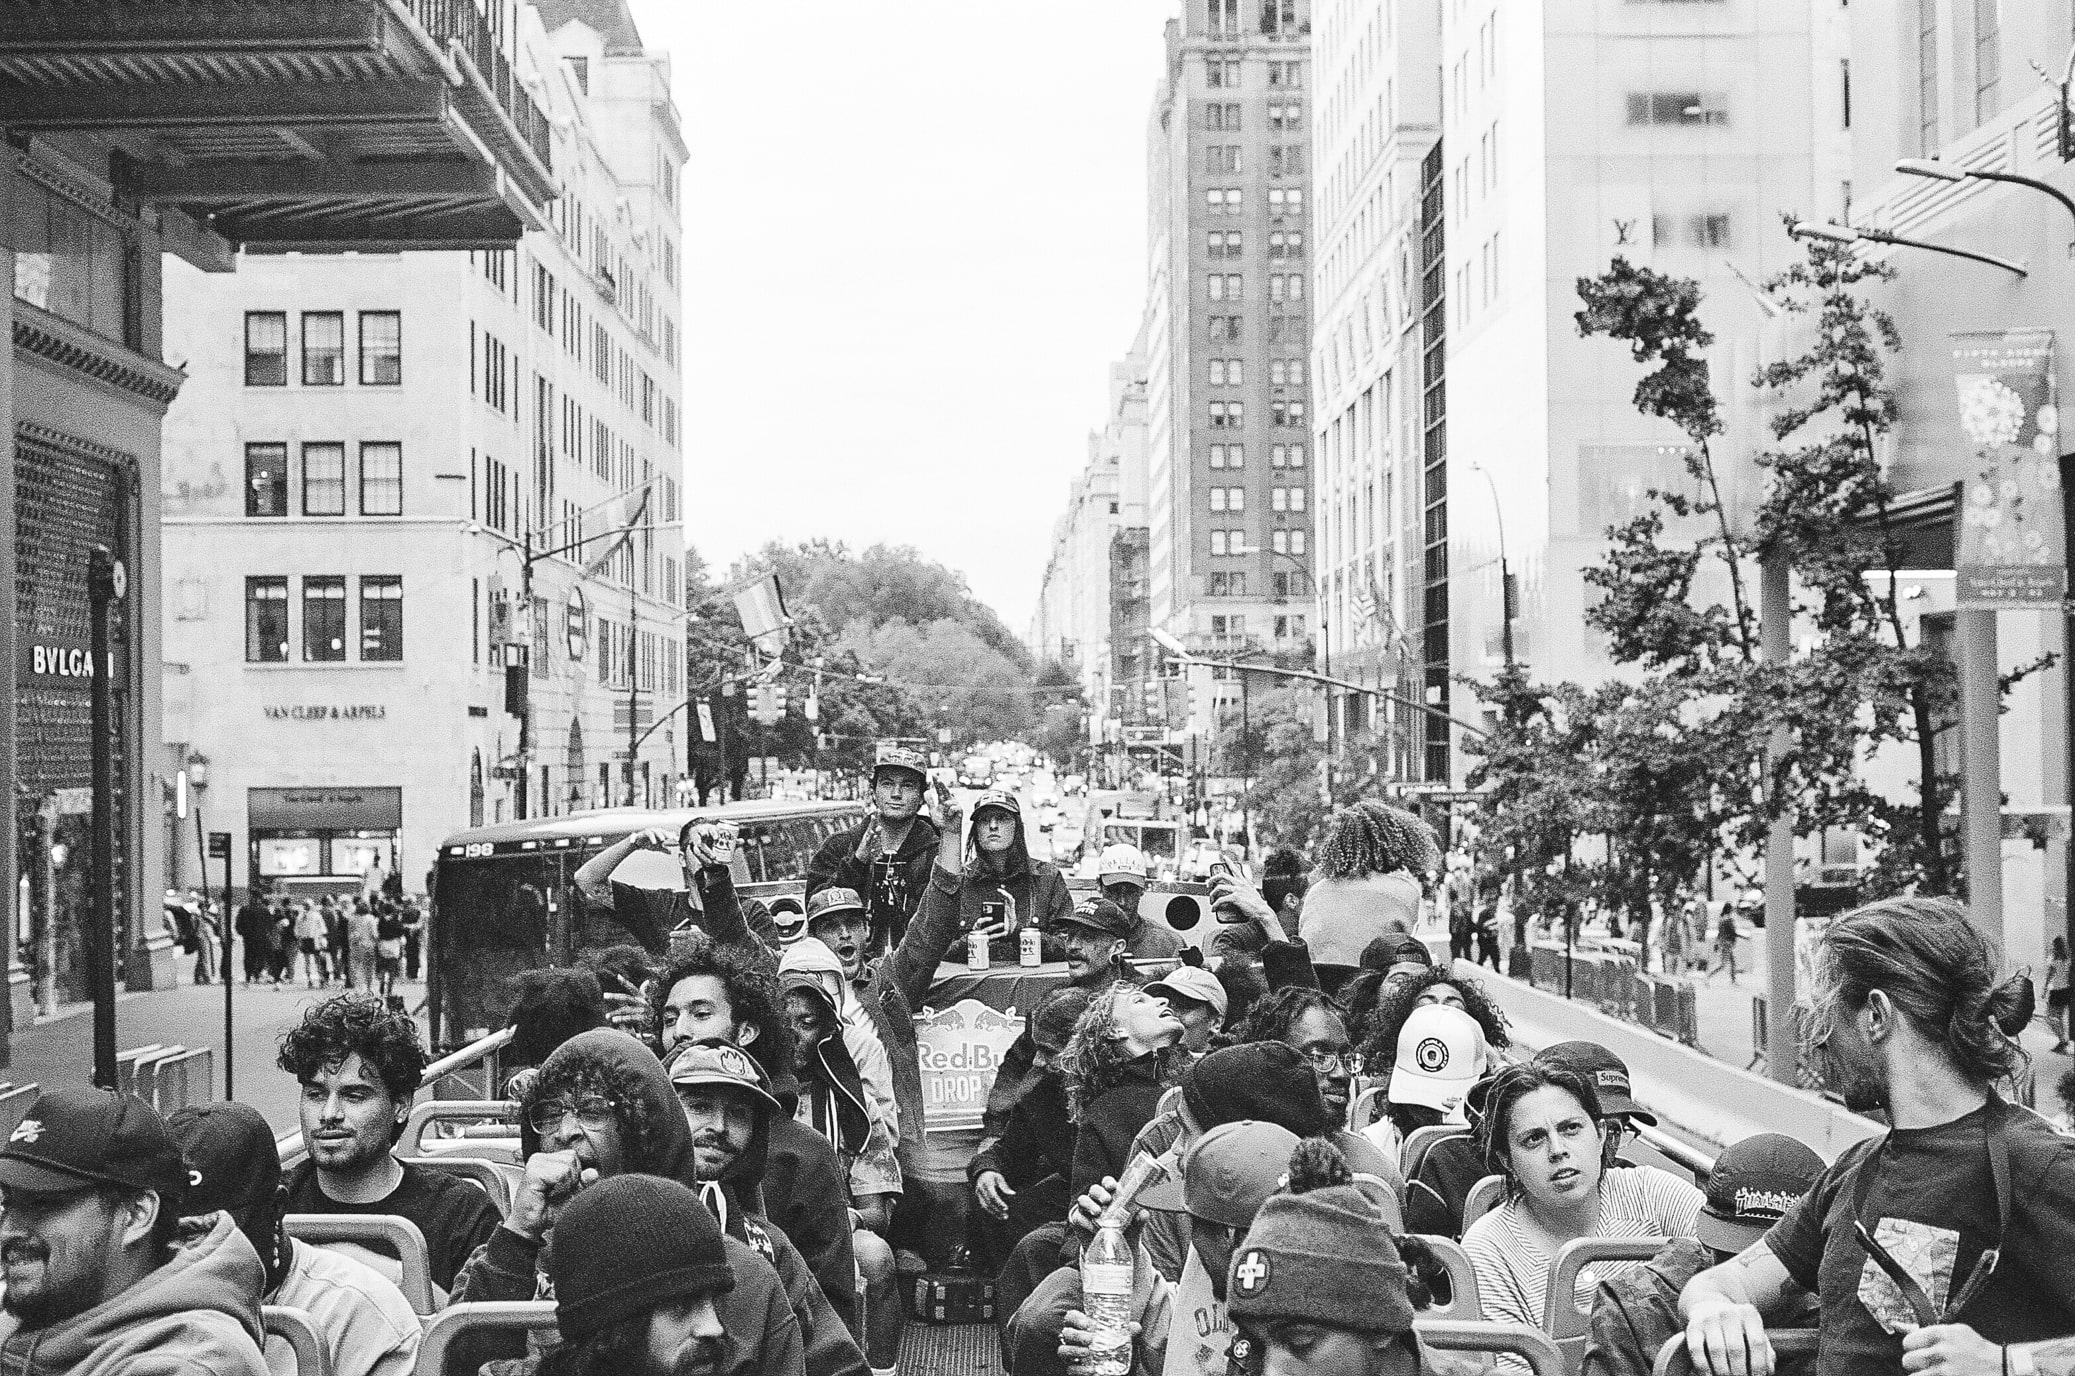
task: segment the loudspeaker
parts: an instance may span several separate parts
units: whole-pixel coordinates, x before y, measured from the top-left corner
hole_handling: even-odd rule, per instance
[[[1210,885],[1195,882],[1163,881],[1150,884],[1139,905],[1141,919],[1169,928],[1182,938],[1185,944],[1209,949],[1219,922],[1210,905]],[[1094,878],[1068,877],[1067,883],[1077,905],[1086,898],[1100,895],[1100,883]]]

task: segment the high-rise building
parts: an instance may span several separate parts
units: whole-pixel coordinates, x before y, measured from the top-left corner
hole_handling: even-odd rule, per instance
[[[644,48],[624,2],[541,0],[516,12],[515,80],[534,93],[551,123],[558,195],[545,220],[512,250],[273,257],[225,278],[169,267],[168,354],[186,366],[188,385],[167,418],[164,490],[166,736],[211,761],[211,827],[233,834],[237,882],[313,890],[354,886],[377,863],[417,889],[442,836],[471,825],[613,803],[667,804],[684,769],[683,674],[680,170],[687,156],[663,53]]]
[[[1056,661],[1076,675],[1090,704],[1105,702],[1113,671],[1112,616],[1119,591],[1113,547],[1119,534],[1145,525],[1145,389],[1143,360],[1136,354],[1110,367],[1109,415],[1101,429],[1088,434],[1088,464],[1073,482],[1066,507],[1054,524],[1052,546],[1027,641],[1039,662]]]
[[[178,480],[161,466],[161,418],[187,379],[165,359],[180,313],[163,309],[162,270],[232,273],[258,253],[321,246],[328,252],[508,247],[554,195],[549,126],[527,91],[509,79],[511,5],[338,0],[315,9],[283,0],[202,0],[169,9],[98,0],[54,6],[6,0],[0,17],[0,320],[12,345],[0,353],[0,432],[11,439],[11,462],[0,465],[0,520],[14,551],[0,566],[0,660],[11,677],[0,697],[0,791],[15,811],[0,835],[0,889],[20,897],[9,1005],[24,1019],[31,987],[44,1008],[91,994],[90,912],[105,897],[131,990],[162,986],[177,964],[160,922],[168,833],[161,820],[186,753],[162,728],[160,496]],[[109,687],[108,885],[94,881],[91,686],[98,672]],[[88,651],[95,547],[109,552],[110,654],[97,670]]]
[[[1605,552],[1604,531],[1640,513],[1651,489],[1684,486],[1683,437],[1670,423],[1640,416],[1631,399],[1639,371],[1620,344],[1578,338],[1576,280],[1604,272],[1616,256],[1701,283],[1718,394],[1745,394],[1765,310],[1752,286],[1799,256],[1779,217],[1840,214],[1850,192],[1839,78],[1843,31],[1824,6],[1768,7],[1639,0],[1616,7],[1444,0],[1436,23],[1423,6],[1345,7],[1317,35],[1317,69],[1399,105],[1380,120],[1322,90],[1319,135],[1336,210],[1322,289],[1335,318],[1316,340],[1343,438],[1321,419],[1334,459],[1327,501],[1338,511],[1374,510],[1376,530],[1396,533],[1396,569],[1419,580],[1388,599],[1408,637],[1417,621],[1424,704],[1473,721],[1485,709],[1459,680],[1491,677],[1504,665],[1508,643],[1501,564],[1513,574],[1512,654],[1541,681],[1601,681],[1618,670],[1583,618],[1591,594],[1583,575]],[[1402,348],[1387,410],[1364,436],[1359,399],[1379,365],[1361,354],[1362,293],[1376,321],[1377,276]],[[1458,730],[1428,737],[1424,776],[1459,780],[1466,766]],[[1747,454],[1763,436],[1755,406],[1733,402],[1722,455]],[[1364,619],[1356,582],[1327,588],[1328,621],[1347,638]],[[1359,519],[1324,529],[1335,571],[1368,551]],[[1376,146],[1440,133],[1413,187],[1408,149],[1388,156]],[[1732,508],[1754,495],[1754,469],[1732,457],[1723,476]],[[1373,505],[1365,467],[1378,423],[1401,460],[1378,468]],[[1417,449],[1421,489],[1383,495],[1385,472],[1407,483]],[[1383,206],[1358,205],[1365,180],[1382,177]],[[1421,360],[1415,394],[1405,348],[1416,339]]]
[[[1310,656],[1312,640],[1312,430],[1310,416],[1311,149],[1311,0],[1191,0],[1167,27],[1167,63],[1150,119],[1147,350],[1149,621],[1193,647]]]
[[[1424,630],[1428,533],[1425,473],[1430,439],[1437,444],[1444,434],[1425,402],[1445,351],[1444,319],[1425,315],[1424,165],[1439,145],[1438,15],[1431,5],[1379,5],[1370,0],[1319,0],[1313,63],[1320,95],[1313,114],[1318,236],[1313,288],[1318,314],[1312,341],[1316,489],[1315,536],[1320,657],[1335,676],[1390,691],[1392,698],[1334,693],[1336,738],[1367,731],[1389,741],[1397,779],[1425,778],[1426,717],[1404,704],[1425,702]],[[1436,529],[1445,556],[1445,507]],[[1449,687],[1444,673],[1437,685],[1445,704]]]

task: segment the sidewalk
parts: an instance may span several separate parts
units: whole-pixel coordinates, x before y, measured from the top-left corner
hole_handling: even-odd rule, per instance
[[[294,1128],[299,1090],[294,1080],[274,1065],[280,1039],[314,1003],[341,992],[337,987],[317,991],[304,986],[237,985],[233,991],[235,1096],[259,1110],[281,1132]],[[215,984],[117,995],[116,1040],[118,1051],[156,1043],[214,1050],[212,1097],[223,1097],[223,985]],[[49,1088],[90,1083],[93,1069],[93,1029],[91,1004],[66,1005],[55,1017],[11,1033],[10,1062],[0,1079]],[[424,984],[399,981],[396,989],[414,1009],[424,996]]]

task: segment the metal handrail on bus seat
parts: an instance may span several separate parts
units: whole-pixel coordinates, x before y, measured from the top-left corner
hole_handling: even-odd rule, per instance
[[[498,1078],[497,1054],[513,1039],[514,1029],[504,1027],[430,1063],[423,1073],[419,1094],[429,1096],[437,1082],[474,1069],[489,1061],[489,1074],[492,1081]],[[298,1164],[306,1153],[300,1130],[277,1136],[276,1145],[284,1170]],[[435,1103],[498,1102],[482,1100],[438,1100],[428,1097],[425,1106]],[[511,1112],[511,1105],[503,1104],[504,1111]],[[418,1154],[414,1148],[404,1154]]]
[[[1538,1328],[1514,1321],[1474,1321],[1415,1318],[1413,1328],[1415,1334],[1426,1346],[1445,1351],[1462,1351],[1513,1355],[1525,1362],[1534,1376],[1568,1376],[1563,1358],[1549,1336]]]
[[[1818,1350],[1819,1330],[1811,1328],[1801,1329],[1768,1329],[1764,1332],[1776,1356],[1815,1354]],[[1693,1376],[1695,1368],[1686,1351],[1686,1334],[1682,1331],[1668,1339],[1658,1353],[1653,1366],[1653,1376]]]
[[[1714,1167],[1714,1156],[1648,1124],[1636,1123],[1633,1129],[1635,1137],[1639,1142],[1691,1176],[1694,1184],[1703,1188]]]
[[[517,1106],[512,1100],[436,1100],[413,1104],[394,1149],[399,1156],[410,1157],[439,1154],[454,1144],[466,1142],[465,1147],[455,1147],[471,1154],[482,1154],[482,1148],[490,1144],[481,1141],[481,1135],[466,1131],[434,1134],[428,1143],[427,1128],[435,1124],[444,1126],[459,1123],[494,1126],[498,1131],[487,1135],[517,1142]]]
[[[437,1312],[427,1248],[423,1233],[414,1221],[394,1214],[367,1214],[291,1213],[284,1216],[283,1225],[290,1237],[316,1245],[351,1243],[376,1252],[375,1243],[394,1249],[402,1273],[396,1283],[414,1312],[422,1316]]]
[[[458,1339],[487,1331],[524,1332],[557,1329],[556,1306],[552,1301],[515,1301],[465,1302],[450,1306],[427,1322],[421,1339],[415,1373],[419,1376],[444,1376],[448,1350]]]
[[[263,1331],[268,1338],[278,1337],[287,1344],[293,1355],[293,1376],[332,1376],[329,1353],[311,1315],[301,1308],[266,1305],[262,1307]]]

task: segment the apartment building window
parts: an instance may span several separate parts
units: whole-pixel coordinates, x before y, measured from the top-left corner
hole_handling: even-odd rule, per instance
[[[1269,151],[1269,175],[1274,176],[1291,176],[1302,175],[1305,169],[1305,148],[1301,145],[1272,146]]]
[[[1270,465],[1272,470],[1300,469],[1305,466],[1304,444],[1277,444],[1270,447]]]
[[[245,447],[245,514],[249,517],[282,517],[287,515],[288,476],[287,471],[287,446],[283,443],[248,443]]]
[[[1238,469],[1245,467],[1244,444],[1213,444],[1208,447],[1209,467],[1215,470]]]
[[[1284,616],[1275,616],[1274,621],[1275,635],[1277,639],[1287,639],[1302,640],[1306,635],[1306,617],[1301,614]],[[1278,575],[1279,581],[1287,585],[1289,575]],[[1278,596],[1287,596],[1291,594],[1284,589],[1279,587]]]
[[[1306,511],[1308,494],[1306,489],[1302,487],[1293,487],[1286,489],[1288,495],[1288,501],[1287,510],[1292,513],[1302,513]]]
[[[1242,336],[1242,316],[1207,316],[1207,334],[1210,341],[1214,343],[1239,341]]]
[[[1236,90],[1242,87],[1240,59],[1235,55],[1227,54],[1208,54],[1206,58],[1206,84],[1209,88]]]
[[[1304,255],[1304,232],[1300,230],[1280,230],[1269,233],[1269,256],[1271,260],[1282,261],[1301,259]]]
[[[302,513],[306,516],[343,516],[346,512],[346,497],[343,443],[305,443],[302,447]]]
[[[1301,217],[1304,209],[1304,192],[1302,188],[1294,187],[1287,188],[1273,187],[1267,192],[1270,217]]]
[[[364,661],[400,661],[403,656],[403,581],[399,575],[362,576],[360,580],[361,643],[360,659]]]
[[[245,317],[245,384],[249,386],[285,386],[287,381],[286,362],[286,314],[281,312],[248,312]]]
[[[1215,132],[1239,132],[1242,128],[1241,104],[1235,103],[1208,102],[1205,106],[1205,129]]]
[[[1205,171],[1212,174],[1237,174],[1243,171],[1243,145],[1205,145]]]
[[[1306,319],[1300,315],[1277,315],[1269,317],[1269,344],[1303,345],[1306,341]]]
[[[1300,88],[1304,86],[1304,63],[1300,61],[1272,61],[1267,63],[1268,85],[1272,88]]]
[[[1726,94],[1689,91],[1631,92],[1626,97],[1627,123],[1631,126],[1672,126],[1676,127],[1725,126],[1730,122]]]
[[[1925,156],[1934,156],[1940,147],[1938,68],[1938,0],[1917,0],[1918,108],[1920,151]]]
[[[1308,551],[1308,533],[1303,530],[1292,530],[1290,534],[1290,552],[1294,555],[1304,556]]]
[[[1224,489],[1225,493],[1226,511],[1235,514],[1243,513],[1245,509],[1245,489],[1241,487],[1231,487]]]
[[[1726,248],[1731,246],[1731,216],[1726,213],[1711,213],[1691,216],[1691,234],[1696,247],[1709,248]]]
[[[1208,257],[1212,259],[1236,259],[1243,255],[1243,231],[1236,230],[1222,231],[1213,230],[1208,232],[1206,244]]]
[[[344,382],[343,358],[344,352],[343,314],[339,312],[305,312],[302,316],[302,383],[307,386],[341,386]]]
[[[289,657],[289,600],[287,577],[248,577],[245,582],[246,661],[258,663],[285,663]]]
[[[343,576],[306,576],[303,580],[303,659],[312,662],[342,661],[346,659],[346,585]]]
[[[1244,201],[1244,188],[1210,188],[1205,191],[1207,213],[1212,214],[1238,215],[1243,213]]]
[[[1271,102],[1267,107],[1268,128],[1274,132],[1300,132],[1304,130],[1303,115],[1303,105],[1301,101]]]
[[[1239,428],[1243,423],[1244,403],[1236,401],[1213,401],[1209,403],[1209,422],[1212,428]]]
[[[1220,529],[1209,532],[1209,553],[1214,557],[1227,556],[1229,547],[1226,531]]]
[[[359,381],[361,385],[379,386],[398,385],[401,381],[400,350],[400,313],[392,311],[361,311],[358,317],[359,343]]]
[[[1305,276],[1301,273],[1270,275],[1270,301],[1302,301],[1305,296]]]
[[[1302,385],[1304,381],[1305,362],[1300,358],[1270,360],[1270,382],[1272,386]]]
[[[1243,361],[1238,359],[1211,359],[1209,363],[1209,384],[1215,386],[1236,386],[1243,385]]]
[[[1977,126],[1988,121],[1998,110],[2000,102],[2000,0],[1973,0],[1975,82],[1974,121]]]
[[[1211,573],[1210,578],[1210,595],[1216,597],[1224,596],[1243,597],[1247,595],[1247,574],[1241,570],[1227,573]],[[1232,625],[1231,634],[1235,636],[1243,635],[1243,617],[1228,618]],[[1214,634],[1218,633],[1214,624]]]
[[[1239,31],[1239,0],[1206,0],[1207,18],[1207,32],[1210,36],[1237,38]]]
[[[554,332],[554,306],[556,286],[554,278],[545,266],[536,261],[533,265],[533,323],[552,336]]]
[[[1207,287],[1208,299],[1212,301],[1237,301],[1242,299],[1243,291],[1243,275],[1212,273],[1207,276]]]
[[[394,442],[368,442],[360,445],[360,511],[363,516],[396,516],[402,514],[401,445]]]

